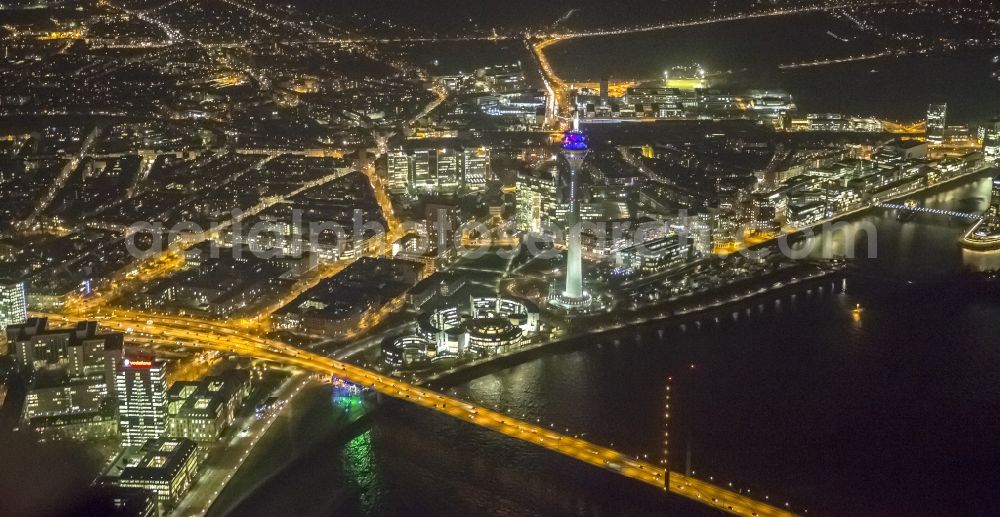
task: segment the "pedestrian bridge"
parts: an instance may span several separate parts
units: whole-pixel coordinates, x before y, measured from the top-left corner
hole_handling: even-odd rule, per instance
[[[978,213],[973,213],[953,211],[937,209],[919,206],[909,206],[901,204],[887,203],[880,203],[875,205],[876,207],[928,214],[967,219],[973,221],[981,219],[982,215]]]

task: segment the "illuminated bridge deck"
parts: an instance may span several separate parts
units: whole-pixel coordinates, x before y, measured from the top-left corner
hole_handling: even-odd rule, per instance
[[[198,347],[252,357],[298,367],[328,376],[335,376],[373,389],[384,395],[403,400],[550,450],[577,460],[662,489],[666,472],[663,468],[634,458],[626,454],[520,420],[492,410],[356,366],[302,350],[284,343],[251,335],[217,322],[172,316],[153,315],[117,310],[105,316],[98,315],[90,318],[109,328],[129,332],[134,336],[146,336],[160,343],[170,339],[195,343]],[[669,472],[669,491],[730,514],[791,517],[792,513],[680,473]],[[36,313],[32,316],[44,316],[54,320],[66,320],[64,316]]]
[[[911,207],[899,204],[885,203],[880,203],[874,206],[882,208],[893,209],[903,211],[907,211],[960,218],[972,220],[978,220],[982,218],[981,214],[975,213],[961,212],[937,209],[919,206]]]

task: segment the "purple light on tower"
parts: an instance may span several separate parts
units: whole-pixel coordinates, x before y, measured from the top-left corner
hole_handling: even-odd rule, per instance
[[[585,136],[580,130],[576,128],[577,122],[574,118],[574,129],[565,132],[563,136],[562,145],[562,154],[569,167],[570,171],[568,194],[568,211],[570,216],[577,217],[579,213],[577,209],[577,190],[578,174],[586,157],[589,152],[589,147]],[[566,220],[570,226],[579,221]]]
[[[589,148],[584,134],[578,128],[564,132],[562,148],[566,151],[582,151],[585,153]]]
[[[569,189],[568,196],[570,216],[578,218],[579,212],[576,208],[577,206],[577,188],[578,174],[586,157],[589,152],[589,146],[585,135],[579,128],[579,118],[578,114],[574,114],[572,129],[565,132],[562,141],[562,154],[570,168]],[[579,221],[567,221],[571,225]]]

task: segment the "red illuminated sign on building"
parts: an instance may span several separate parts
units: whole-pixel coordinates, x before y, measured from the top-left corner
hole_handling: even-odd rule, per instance
[[[124,361],[124,366],[127,368],[150,368],[153,364],[151,360],[128,359],[127,357]]]

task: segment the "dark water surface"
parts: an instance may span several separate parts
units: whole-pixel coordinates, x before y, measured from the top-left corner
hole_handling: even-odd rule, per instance
[[[455,389],[462,396],[549,424],[599,443],[658,461],[662,447],[665,378],[674,376],[670,458],[674,469],[684,469],[688,449],[695,475],[746,490],[809,515],[1000,515],[1000,304],[997,297],[934,284],[924,287],[879,278],[923,279],[994,263],[996,258],[964,255],[954,244],[964,225],[926,215],[910,223],[898,223],[891,213],[875,213],[863,219],[876,227],[879,258],[863,263],[864,275],[838,278],[753,301],[703,318],[701,330],[681,331],[676,323],[660,322],[613,334],[584,338],[576,351],[541,358],[479,378]],[[712,515],[709,511],[675,497],[533,447],[415,407],[391,401],[381,407],[363,433],[352,440],[330,434],[259,491],[268,505],[246,504],[231,515],[270,515],[276,506],[289,515],[660,515]],[[988,203],[989,180],[970,181],[918,200],[927,206],[970,210]],[[851,311],[858,303],[865,309],[858,316]],[[319,407],[316,418],[331,410]]]
[[[550,46],[546,53],[556,73],[567,81],[594,81],[606,74],[616,78],[646,80],[658,78],[671,67],[698,61],[713,75],[714,83],[722,87],[741,88],[783,89],[792,94],[801,113],[841,113],[911,121],[923,119],[930,102],[948,102],[950,123],[960,124],[986,121],[1000,114],[1000,81],[991,76],[1000,66],[995,59],[1000,53],[997,49],[964,50],[868,60],[815,67],[781,70],[778,65],[875,53],[885,48],[886,42],[868,40],[862,37],[845,43],[832,37],[826,32],[845,33],[845,20],[821,13],[772,18],[603,37],[573,39]]]

